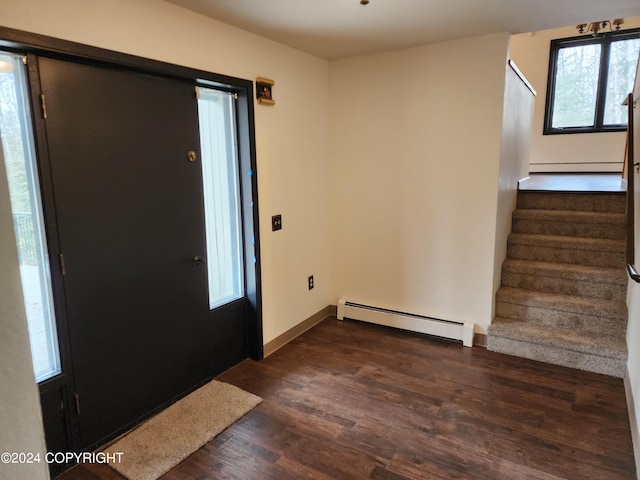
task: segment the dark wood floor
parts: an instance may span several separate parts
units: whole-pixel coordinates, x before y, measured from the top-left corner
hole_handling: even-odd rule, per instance
[[[459,344],[371,325],[329,318],[261,362],[246,361],[218,378],[261,396],[265,401],[239,421],[165,475],[164,480],[209,479],[360,479],[391,480],[414,479],[636,479],[623,382],[618,379],[496,354],[479,347],[465,348]],[[108,467],[97,465],[78,466],[63,475],[62,479],[122,479]]]

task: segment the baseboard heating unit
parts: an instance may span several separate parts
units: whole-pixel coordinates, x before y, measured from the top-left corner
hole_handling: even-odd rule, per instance
[[[462,341],[463,345],[469,347],[473,346],[474,328],[474,322],[460,322],[436,319],[417,314],[410,313],[353,302],[345,299],[339,299],[336,317],[340,320],[347,318],[416,332],[456,340]]]

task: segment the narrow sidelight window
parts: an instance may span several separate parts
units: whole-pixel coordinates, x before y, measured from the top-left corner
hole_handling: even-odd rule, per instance
[[[21,277],[36,381],[41,382],[61,372],[48,256],[33,139],[29,113],[27,87],[22,57],[0,52],[0,135],[2,146],[2,154],[7,173],[16,240],[18,248]]]
[[[240,212],[240,196],[236,125],[235,96],[226,92],[198,87],[198,102],[203,175],[206,230],[209,299],[210,310],[244,296],[244,285],[242,249],[242,236]]]

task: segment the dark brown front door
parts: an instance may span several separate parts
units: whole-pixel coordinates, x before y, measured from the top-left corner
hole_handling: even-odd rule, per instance
[[[215,324],[208,309],[206,266],[193,258],[206,256],[200,163],[189,159],[188,151],[199,153],[198,116],[193,84],[116,69],[39,57],[40,87],[46,99],[47,117],[45,121],[60,250],[64,257],[63,285],[71,354],[70,375],[77,400],[80,449],[95,446],[140,418],[216,373]],[[245,350],[234,355],[244,359]],[[244,326],[244,317],[236,320]]]

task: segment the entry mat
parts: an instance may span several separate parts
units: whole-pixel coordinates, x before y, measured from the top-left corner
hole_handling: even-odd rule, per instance
[[[188,395],[130,432],[103,451],[113,457],[117,454],[118,462],[109,464],[112,468],[131,480],[154,480],[168,471],[258,405],[262,399],[235,386],[214,380]]]

